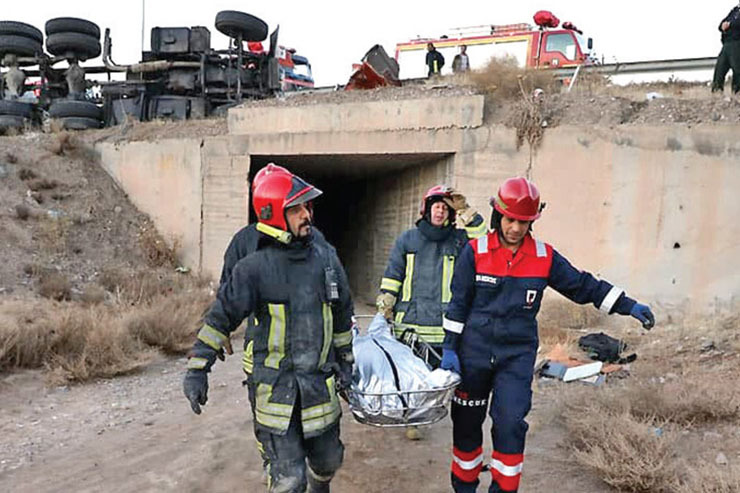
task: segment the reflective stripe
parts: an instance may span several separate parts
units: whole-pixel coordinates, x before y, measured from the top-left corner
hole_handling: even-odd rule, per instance
[[[335,378],[332,376],[326,379],[326,384],[329,397],[329,401],[309,408],[301,410],[302,427],[304,432],[312,432],[320,430],[334,423],[339,416],[341,412],[336,393],[335,386]]]
[[[402,301],[406,302],[411,300],[412,292],[413,275],[414,271],[415,254],[411,253],[406,254],[406,266],[405,277],[403,283],[403,290]]]
[[[348,345],[352,343],[352,334],[351,329],[347,331],[338,333],[334,333],[333,338],[334,346],[338,348]]]
[[[286,430],[289,426],[293,408],[293,404],[282,404],[269,402],[272,395],[272,386],[267,384],[260,383],[257,387],[256,404],[256,408],[255,413],[257,421],[262,425],[281,430]]]
[[[490,467],[494,469],[503,475],[511,477],[520,474],[522,471],[523,464],[521,462],[515,466],[508,466],[504,464],[504,463],[497,459],[491,459]]]
[[[327,360],[329,350],[331,346],[333,329],[333,316],[330,305],[325,302],[322,306],[323,330],[323,337],[322,348],[319,361],[319,365],[321,366],[325,364]]]
[[[387,278],[383,277],[381,283],[380,289],[392,292],[392,293],[397,294],[402,284],[402,282],[391,278]]]
[[[479,238],[478,237],[477,244],[477,253],[479,254],[483,254],[487,252],[488,250],[488,235],[486,235]]]
[[[539,240],[535,240],[536,249],[536,253],[537,257],[543,258],[547,257],[547,250],[545,244]]]
[[[199,369],[197,370],[203,369],[207,366],[208,360],[204,358],[196,357],[192,357],[188,359],[187,368],[190,369]]]
[[[264,365],[270,368],[278,369],[279,365],[285,354],[285,330],[286,326],[285,313],[285,306],[281,304],[268,304],[268,309],[271,319],[268,340],[268,355],[265,360]]]
[[[451,283],[454,271],[455,256],[444,256],[443,259],[442,291],[442,303],[449,303],[451,299],[452,295],[451,288]]]
[[[291,243],[292,235],[286,231],[280,229],[263,223],[259,222],[256,227],[257,230],[285,244]]]
[[[599,310],[610,313],[614,305],[617,301],[621,294],[625,292],[620,288],[613,286],[604,298],[599,306]]]
[[[467,234],[469,239],[481,238],[486,235],[488,231],[484,220],[483,222],[476,226],[465,226],[464,229]]]
[[[229,338],[226,335],[207,324],[205,324],[198,333],[197,338],[199,340],[215,350],[220,351]]]
[[[443,317],[443,327],[444,329],[457,334],[461,334],[464,328],[464,323],[448,319],[445,317]]]
[[[248,346],[244,349],[242,362],[243,364],[243,368],[245,372],[251,374],[253,371],[253,366],[254,362],[253,357],[253,342],[255,341],[250,340],[247,345]]]
[[[395,316],[394,321],[396,324],[401,324],[405,315],[405,312],[396,312]]]
[[[482,464],[483,460],[483,455],[482,453],[473,460],[465,461],[461,459],[454,455],[453,456],[453,460],[463,469],[467,470],[471,470]]]
[[[426,342],[432,344],[441,344],[444,340],[444,329],[440,326],[424,326],[412,324],[401,324],[397,322],[394,328],[394,334],[398,340],[406,329],[413,329],[420,338]]]

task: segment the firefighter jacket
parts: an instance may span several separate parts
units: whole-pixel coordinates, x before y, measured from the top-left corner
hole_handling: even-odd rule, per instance
[[[423,340],[431,344],[442,344],[444,337],[442,322],[443,314],[452,296],[450,288],[456,258],[469,239],[468,234],[475,235],[485,234],[486,230],[482,217],[477,213],[465,229],[456,229],[452,224],[442,228],[432,226],[427,220],[423,219],[417,223],[417,227],[406,231],[397,239],[392,250],[387,268],[381,282],[381,291],[395,295],[397,300],[394,306],[395,319],[394,334],[399,338],[407,328],[415,330]]]
[[[252,223],[239,230],[232,238],[228,246],[224,255],[224,261],[220,281],[220,285],[224,285],[230,277],[233,269],[240,260],[258,249],[259,238],[263,236],[259,231],[259,223]],[[244,349],[242,362],[244,371],[248,374],[252,374],[253,364],[253,335],[256,325],[254,316],[250,316],[245,329]],[[313,241],[320,244],[326,244],[325,238],[321,232],[314,227],[312,230]]]
[[[528,234],[515,255],[500,243],[498,233],[494,231],[483,237],[469,241],[458,258],[452,283],[452,298],[444,318],[445,338],[444,347],[459,351],[463,365],[490,364],[494,348],[509,345],[536,348],[538,341],[536,316],[539,310],[545,288],[549,286],[577,304],[591,303],[604,312],[628,315],[636,302],[606,281],[595,279],[590,273],[576,269],[550,245],[537,240]]]
[[[253,314],[257,320],[253,346],[254,358],[253,381],[256,388],[256,424],[259,429],[282,435],[288,430],[294,406],[299,403],[304,438],[316,436],[338,421],[341,413],[335,387],[335,370],[340,353],[351,351],[353,310],[348,281],[333,247],[312,241],[291,241],[287,244],[262,234],[258,250],[239,261],[233,269],[230,278],[220,288],[216,299],[205,318],[205,324],[199,333],[196,344],[205,344],[219,352],[229,335],[248,315]],[[261,224],[260,232],[266,231],[277,238],[284,238],[281,231]],[[191,357],[189,367],[196,368],[200,362]],[[203,360],[201,368],[208,369],[211,362]]]

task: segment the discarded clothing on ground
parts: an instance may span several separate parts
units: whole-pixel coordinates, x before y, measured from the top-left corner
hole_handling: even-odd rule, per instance
[[[381,425],[422,423],[428,421],[434,421],[439,412],[446,413],[444,406],[449,400],[455,385],[460,382],[460,376],[452,372],[441,370],[432,371],[422,359],[416,356],[410,348],[393,337],[390,326],[382,315],[378,313],[372,321],[365,335],[354,334],[353,349],[355,361],[352,386],[349,398],[352,411],[358,421]]]
[[[620,354],[627,349],[627,344],[621,340],[613,338],[602,332],[585,335],[581,337],[578,342],[580,348],[589,354],[589,358],[599,361],[610,363],[626,364],[636,360],[637,356],[635,353],[625,357],[621,357]]]

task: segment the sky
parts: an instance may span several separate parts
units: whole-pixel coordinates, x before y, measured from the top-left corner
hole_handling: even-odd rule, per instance
[[[514,2],[486,1],[426,1],[378,0],[358,2],[330,0],[298,1],[293,0],[252,2],[220,0],[145,0],[145,47],[149,50],[149,32],[152,27],[188,27],[198,25],[210,28],[212,48],[225,49],[229,41],[214,28],[215,15],[222,10],[238,10],[258,16],[268,23],[270,31],[280,24],[280,44],[294,48],[311,61],[316,86],[346,83],[352,68],[374,44],[382,44],[392,57],[397,43],[417,37],[436,37],[455,27],[489,24],[530,23],[535,12],[541,9],[551,10],[562,21],[571,21],[594,40],[594,52],[607,63],[614,62],[716,56],[721,47],[717,25],[737,2],[714,0],[695,2],[656,0],[606,2],[590,0],[533,1],[519,0]],[[81,17],[97,23],[102,29],[110,28],[113,41],[112,59],[120,65],[139,62],[141,49],[142,1],[60,0],[37,0],[29,4],[19,1],[3,0],[0,19],[26,22],[42,30],[46,21],[55,17]],[[103,64],[99,57],[93,64]]]

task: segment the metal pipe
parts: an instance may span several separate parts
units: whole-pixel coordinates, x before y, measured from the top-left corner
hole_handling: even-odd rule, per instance
[[[238,45],[237,50],[237,97],[236,99],[237,103],[241,103],[242,99],[242,93],[243,57],[243,36],[240,31],[237,36]]]

